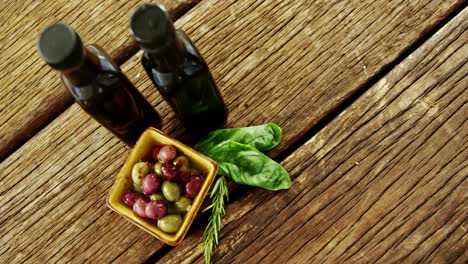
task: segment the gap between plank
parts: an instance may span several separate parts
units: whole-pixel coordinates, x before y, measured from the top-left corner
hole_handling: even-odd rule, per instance
[[[306,142],[324,128],[342,112],[346,109],[381,79],[387,75],[392,69],[398,65],[411,54],[417,50],[421,45],[427,41],[437,32],[451,20],[464,10],[467,5],[463,5],[459,6],[456,6],[444,17],[437,21],[433,27],[422,33],[420,37],[415,42],[410,45],[393,61],[386,65],[378,72],[341,103],[332,109],[311,128],[307,131],[298,139],[283,151],[277,154],[276,157],[272,157],[276,162],[280,163],[284,160]],[[228,204],[238,200],[245,194],[254,188],[243,186],[233,184],[229,184],[230,196]],[[174,248],[165,244],[161,249],[158,250],[143,263],[154,263]],[[204,215],[192,224],[195,226],[187,234],[188,237],[194,230],[202,227],[201,222],[206,222],[208,219],[208,215]]]
[[[51,114],[46,117],[36,120],[29,125],[30,129],[26,130],[30,132],[23,135],[11,143],[13,146],[7,148],[5,152],[0,154],[0,162],[1,162],[21,147],[34,136],[51,123],[55,119],[68,109],[75,102],[71,94],[67,93],[65,98],[63,100]],[[130,41],[117,50],[110,53],[110,55],[116,63],[116,64],[120,66],[128,60],[140,50],[139,45],[134,41]],[[190,0],[180,4],[176,7],[168,11],[174,22],[202,1],[200,0]]]

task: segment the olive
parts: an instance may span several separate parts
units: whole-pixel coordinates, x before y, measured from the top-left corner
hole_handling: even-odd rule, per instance
[[[178,167],[181,171],[185,171],[189,172],[190,170],[190,161],[186,156],[182,155],[178,156],[174,159],[173,164]]]
[[[149,174],[143,179],[141,187],[144,193],[149,195],[157,193],[160,190],[161,186],[161,178],[157,176],[154,174]]]
[[[160,176],[162,175],[161,168],[162,164],[161,162],[157,162],[154,166],[154,171],[156,175]]]
[[[180,196],[180,191],[179,187],[177,183],[168,181],[164,181],[161,189],[164,196],[167,200],[173,202],[179,200]]]
[[[158,156],[158,160],[164,163],[172,161],[176,156],[177,155],[177,151],[175,147],[171,145],[164,145],[159,152]]]
[[[155,146],[152,151],[152,156],[153,160],[157,160],[156,161],[158,160],[158,156],[161,148],[161,146]]]
[[[173,233],[177,232],[180,228],[182,224],[182,220],[181,216],[173,214],[169,214],[159,219],[158,224],[158,228],[167,233]]]
[[[150,198],[150,200],[155,201],[163,201],[166,199],[159,193],[155,193],[157,194],[153,194],[149,196]]]
[[[150,169],[149,168],[148,163],[144,162],[138,162],[133,166],[132,173],[132,179],[135,185],[141,185],[143,178],[148,174]]]
[[[165,164],[162,164],[161,170],[163,178],[170,181],[175,181],[177,177],[178,171],[177,167],[172,164],[168,163],[163,163]]]
[[[191,176],[199,176],[200,174],[200,173],[197,169],[193,168],[188,172],[180,171],[179,174],[179,178],[185,183],[189,182],[191,178]]]
[[[125,204],[131,207],[133,207],[133,206],[135,202],[138,197],[138,196],[135,192],[129,191],[124,193],[123,200]]]
[[[148,200],[144,199],[146,198],[137,198],[133,206],[133,209],[134,213],[143,218],[147,218],[146,211],[145,213],[146,207],[147,203],[148,205]]]
[[[181,212],[186,212],[190,211],[191,206],[192,202],[191,199],[190,199],[186,197],[181,197],[179,200],[174,203],[176,209]]]
[[[190,179],[191,177],[189,172],[181,171],[179,171],[179,175],[178,175],[181,180],[185,183],[189,181],[190,181]]]
[[[145,211],[146,216],[151,219],[159,219],[163,217],[167,214],[168,210],[167,206],[161,201],[151,201],[146,204]]]
[[[188,198],[194,198],[199,192],[203,184],[203,180],[201,176],[192,176],[189,182],[186,183],[185,188],[185,192]]]

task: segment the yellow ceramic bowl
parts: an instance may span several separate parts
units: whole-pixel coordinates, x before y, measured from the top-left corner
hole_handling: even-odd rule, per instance
[[[107,202],[108,206],[113,210],[130,221],[167,244],[174,246],[180,243],[183,239],[194,219],[215,178],[217,171],[217,164],[212,160],[198,152],[178,141],[165,135],[159,130],[152,128],[148,128],[141,136],[138,140],[131,153],[119,174],[110,191]],[[178,152],[188,157],[191,161],[192,166],[199,170],[205,178],[203,185],[200,191],[193,200],[191,210],[185,214],[181,228],[174,234],[169,234],[162,231],[156,226],[155,221],[142,218],[136,215],[131,208],[124,204],[122,197],[132,184],[131,170],[134,164],[140,161],[151,161],[151,150],[157,145],[163,145],[168,144],[175,146]]]

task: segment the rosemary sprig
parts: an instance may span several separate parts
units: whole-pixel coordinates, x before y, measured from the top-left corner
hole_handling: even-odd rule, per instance
[[[211,191],[210,198],[212,203],[204,211],[210,210],[211,208],[212,213],[207,224],[204,235],[204,250],[205,260],[206,264],[211,264],[211,256],[214,249],[218,245],[219,239],[219,232],[221,228],[222,217],[225,213],[225,203],[228,199],[228,187],[227,182],[224,176],[220,176],[217,180]]]

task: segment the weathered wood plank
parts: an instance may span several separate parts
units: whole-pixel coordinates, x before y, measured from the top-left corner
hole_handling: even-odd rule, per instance
[[[323,2],[297,1],[210,1],[203,2],[176,23],[193,38],[210,64],[230,110],[229,125],[234,127],[271,121],[278,123],[285,129],[284,142],[276,153],[288,147],[305,133],[324,116],[386,66],[397,58],[426,32],[461,5],[458,1],[405,2],[401,1],[363,3],[359,1],[327,1]],[[92,260],[96,262],[108,262],[114,259],[123,263],[140,262],[162,248],[162,244],[107,209],[104,199],[118,170],[129,151],[109,133],[81,111],[76,103],[0,164],[0,194],[3,201],[8,201],[0,205],[1,242],[0,259],[4,262],[14,262],[19,260],[46,261]],[[181,136],[183,131],[166,104],[162,102],[144,73],[137,55],[123,66],[125,72],[165,118],[163,130],[174,136]],[[252,201],[242,201],[247,209]]]
[[[282,162],[294,178],[291,190],[274,193],[256,190],[249,191],[246,196],[228,206],[219,248],[215,257],[215,263],[415,263],[467,263],[468,244],[466,226],[468,222],[468,19],[468,8],[456,17],[395,68],[310,140]],[[202,230],[198,230],[178,247],[160,259],[160,263],[203,263]]]
[[[49,24],[61,21],[69,23],[78,31],[85,42],[99,44],[106,50],[121,64],[138,50],[129,33],[129,17],[138,4],[145,2],[140,0],[120,1],[68,1],[64,0],[52,1],[29,1],[2,1],[0,12],[1,21],[0,30],[0,52],[2,56],[0,63],[0,122],[0,161],[4,159],[10,152],[17,148],[73,103],[73,99],[60,83],[58,73],[46,66],[40,59],[36,50],[38,35]],[[174,14],[180,16],[182,11],[186,11],[198,1],[190,0],[159,0]]]

